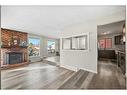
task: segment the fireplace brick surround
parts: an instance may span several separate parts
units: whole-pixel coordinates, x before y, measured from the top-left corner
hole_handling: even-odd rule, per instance
[[[5,69],[6,68],[16,67],[19,66],[28,64],[28,54],[27,45],[26,47],[20,46],[20,43],[25,41],[26,43],[28,39],[28,34],[23,32],[13,30],[7,29],[2,28],[1,31],[1,39],[2,43],[1,48],[1,57],[0,55],[1,59],[0,57],[1,61],[0,59],[1,63],[1,68]],[[15,53],[13,52],[18,53],[22,53],[22,62],[9,64],[7,61],[8,60],[7,58],[7,54],[11,53]],[[17,43],[18,44],[14,44],[13,41],[14,40],[16,39]],[[14,37],[16,38],[12,40],[12,37]]]

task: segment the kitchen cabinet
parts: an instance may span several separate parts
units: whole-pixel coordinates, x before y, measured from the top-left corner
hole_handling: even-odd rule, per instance
[[[123,35],[117,35],[119,36],[115,36],[114,40],[115,38],[115,45],[120,45],[124,44],[123,39]]]
[[[115,60],[116,59],[115,50],[98,50],[98,57],[99,59],[103,58],[106,59]]]
[[[125,56],[125,52],[118,51],[117,58],[117,62],[118,66],[121,70],[124,75],[126,71],[126,63]]]

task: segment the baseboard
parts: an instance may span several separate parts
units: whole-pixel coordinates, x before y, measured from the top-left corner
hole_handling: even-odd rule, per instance
[[[99,72],[96,71],[83,68],[80,68],[80,69],[93,73],[97,74]]]
[[[71,66],[60,64],[60,68],[61,67],[74,71],[76,71],[76,73],[79,69],[73,66]]]
[[[87,69],[83,68],[77,68],[73,66],[71,66],[60,64],[60,68],[61,67],[74,71],[76,71],[76,72],[81,69],[89,72],[96,73],[97,75],[97,71]]]

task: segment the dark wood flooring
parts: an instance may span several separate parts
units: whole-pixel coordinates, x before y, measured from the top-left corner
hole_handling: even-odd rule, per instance
[[[82,70],[80,70],[77,72],[72,71],[61,67],[58,67],[42,62],[33,63],[25,67],[16,68],[14,69],[2,70],[1,73],[1,89],[125,89],[125,77],[117,67],[117,66],[109,62],[100,61],[98,67],[98,74],[93,73]]]

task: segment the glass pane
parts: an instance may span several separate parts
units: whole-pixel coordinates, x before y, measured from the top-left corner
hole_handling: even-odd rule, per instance
[[[29,41],[29,56],[39,56],[40,54],[40,39],[36,38],[30,38],[28,39]]]
[[[79,37],[79,49],[87,49],[87,45],[86,36],[81,36],[83,37]]]
[[[55,41],[48,41],[47,45],[48,53],[55,53]]]
[[[88,45],[87,40],[87,35],[82,35],[84,36],[77,36],[68,38],[64,38],[63,41],[63,49],[67,49],[78,50],[86,50]]]
[[[99,48],[100,48],[104,49],[105,47],[105,39],[101,39],[100,41],[99,39]]]
[[[71,38],[64,38],[63,41],[63,49],[71,49]]]
[[[112,40],[113,39],[109,38],[105,40],[106,42],[106,48],[112,48]]]
[[[72,49],[78,49],[78,38],[77,37],[73,37],[72,40]]]

